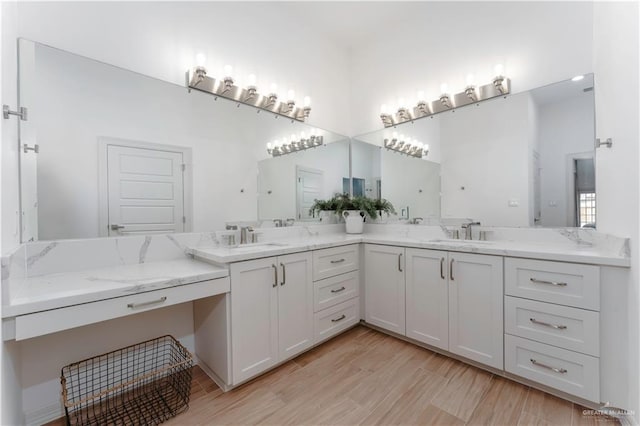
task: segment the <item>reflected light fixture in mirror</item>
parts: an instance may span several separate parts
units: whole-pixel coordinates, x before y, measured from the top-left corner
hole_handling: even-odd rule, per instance
[[[406,155],[418,158],[422,158],[428,154],[429,146],[411,138],[407,138],[403,135],[398,135],[397,132],[393,132],[391,139],[385,138],[383,141],[384,147],[389,150],[397,152]]]
[[[478,86],[474,85],[474,77],[470,74],[467,78],[467,84],[463,92],[457,93],[450,93],[447,83],[441,84],[440,97],[432,102],[427,102],[423,91],[418,92],[416,107],[411,108],[407,108],[404,102],[399,102],[404,98],[399,98],[397,111],[386,104],[382,104],[380,110],[380,118],[385,128],[389,127],[409,121],[433,115],[442,112],[483,101],[500,96],[506,95],[510,93],[510,80],[504,76],[504,67],[500,64],[494,68],[495,76],[489,84]]]
[[[322,135],[319,135],[317,129],[312,129],[308,138],[304,132],[301,132],[299,136],[292,134],[289,139],[283,138],[281,141],[277,140],[271,143],[267,143],[267,153],[273,157],[277,157],[283,155],[305,150],[323,145],[324,141]]]
[[[303,122],[309,117],[311,111],[310,98],[305,95],[302,107],[296,107],[294,90],[289,90],[286,102],[278,104],[277,86],[272,83],[269,94],[263,96],[259,94],[256,84],[256,78],[254,74],[249,75],[246,88],[238,87],[235,83],[233,76],[233,66],[225,65],[222,80],[217,80],[207,75],[206,64],[206,57],[201,53],[196,56],[196,65],[186,73],[188,88],[208,93],[226,98],[280,115]]]

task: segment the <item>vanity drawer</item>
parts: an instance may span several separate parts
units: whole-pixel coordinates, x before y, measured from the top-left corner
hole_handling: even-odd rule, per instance
[[[228,277],[205,281],[120,297],[29,314],[15,317],[15,340],[21,340],[121,317],[190,301],[230,291],[230,279]]]
[[[335,305],[357,296],[359,292],[359,271],[355,271],[314,282],[314,313],[321,310]]]
[[[360,319],[359,310],[360,301],[358,297],[352,299],[314,314],[314,342],[318,343],[331,337],[358,323]]]
[[[600,286],[600,270],[598,266],[556,262],[542,261],[527,259],[505,258],[505,292],[509,295],[598,311],[600,304],[599,296]]]
[[[505,335],[505,371],[529,379],[542,384],[585,399],[596,402],[600,402],[599,387],[599,358],[578,353],[509,335]]]
[[[359,245],[349,245],[313,251],[313,281],[327,278],[344,273],[354,271],[359,269]]]
[[[591,311],[507,296],[505,296],[505,332],[514,335],[594,356],[599,356],[599,313]]]

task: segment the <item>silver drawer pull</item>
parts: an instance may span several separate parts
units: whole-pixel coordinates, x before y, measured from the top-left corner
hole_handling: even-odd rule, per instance
[[[563,330],[567,329],[567,326],[563,325],[558,325],[545,322],[539,321],[534,318],[530,318],[530,322],[540,325],[553,328],[556,329]]]
[[[336,260],[331,260],[330,263],[333,264],[341,263],[345,261],[345,259],[343,258]]]
[[[330,320],[335,323],[336,322],[338,322],[344,320],[346,317],[345,313],[338,318]]]
[[[344,291],[346,289],[344,286],[338,289],[331,290],[331,293],[338,293]]]
[[[539,280],[535,278],[530,278],[530,281],[537,284],[543,284],[557,286],[563,287],[567,286],[567,283],[565,282],[548,281],[544,280]]]
[[[541,363],[534,359],[530,359],[530,362],[535,365],[543,368],[551,370],[557,373],[564,374],[568,372],[566,369],[562,368],[557,368],[549,366],[545,364]]]
[[[127,307],[133,309],[151,305],[165,302],[167,299],[166,295],[156,300],[146,302],[138,303],[131,303],[127,304]]]

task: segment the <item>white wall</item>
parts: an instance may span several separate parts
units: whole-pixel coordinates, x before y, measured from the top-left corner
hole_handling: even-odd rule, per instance
[[[440,127],[442,158],[441,164],[442,218],[470,218],[488,226],[529,226],[531,222],[529,203],[529,153],[530,127],[528,110],[531,106],[528,93],[524,93],[483,103],[476,107],[462,108],[453,113],[440,115]],[[508,204],[514,200],[518,205],[513,207]]]
[[[601,139],[612,138],[614,142],[613,148],[599,148],[596,152],[597,224],[599,231],[631,238],[631,269],[626,282],[617,282],[627,293],[628,322],[620,326],[627,334],[617,334],[617,339],[628,342],[627,364],[621,363],[618,368],[624,371],[629,380],[622,392],[628,399],[627,408],[635,411],[636,423],[640,418],[640,343],[639,336],[640,314],[640,291],[639,287],[640,273],[640,208],[639,204],[640,182],[638,167],[640,160],[639,140],[640,140],[638,95],[640,90],[639,37],[640,8],[637,2],[596,2],[594,6],[593,65],[595,77],[596,119],[596,137]]]
[[[585,73],[592,69],[592,25],[593,5],[588,2],[425,2],[413,6],[417,11],[412,18],[379,30],[385,33],[384,39],[353,50],[351,58],[351,103],[353,114],[352,135],[381,127],[379,116],[381,103],[396,104],[397,97],[402,97],[415,106],[417,90],[425,90],[428,100],[438,99],[441,83],[447,82],[451,91],[458,92],[464,90],[466,74],[473,73],[478,83],[490,82],[495,64],[504,63],[506,74],[513,79],[512,92],[520,92]]]
[[[575,213],[575,209],[570,203],[575,199],[571,177],[572,169],[569,157],[578,154],[585,154],[593,156],[593,131],[594,107],[591,93],[584,93],[579,96],[571,98],[561,102],[555,102],[539,106],[539,150],[542,167],[541,176],[541,226],[577,226],[572,218]]]

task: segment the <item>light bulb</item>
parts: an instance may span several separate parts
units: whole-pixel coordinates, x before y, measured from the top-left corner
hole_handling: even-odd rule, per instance
[[[308,96],[304,96],[303,101],[303,106],[306,107],[310,107],[311,102],[311,98]]]
[[[399,140],[402,141],[406,140],[405,139],[405,138],[404,134],[400,134],[399,136]]]
[[[495,77],[502,76],[504,72],[504,66],[501,64],[497,64],[494,68]]]
[[[468,74],[466,78],[466,85],[469,86],[474,86],[475,84],[475,78],[473,74]]]
[[[403,108],[404,108],[405,104],[405,99],[403,97],[399,97],[397,101],[398,105],[398,109]]]
[[[286,136],[285,138],[283,138],[280,145],[283,146],[287,145],[288,143]]]
[[[388,112],[388,108],[387,104],[381,104],[380,111],[380,112],[382,115],[386,115]]]
[[[421,90],[417,92],[417,99],[419,103],[424,102],[426,99],[425,92]]]
[[[416,142],[415,145],[418,150],[421,150],[423,146],[424,145],[420,142]]]
[[[204,67],[206,63],[206,56],[202,53],[198,53],[196,56],[196,65],[199,67]]]
[[[249,74],[247,78],[247,82],[248,86],[253,87],[255,87],[257,79],[255,74]]]
[[[267,149],[270,150],[274,147],[273,146],[272,143],[267,143]]]
[[[278,87],[276,83],[272,83],[270,86],[270,93],[273,94],[277,94],[277,91]]]
[[[306,138],[306,134],[304,131],[300,133],[300,140],[305,140]]]
[[[398,133],[394,131],[392,134],[392,138],[394,139],[397,139],[398,137]]]
[[[225,65],[224,67],[224,71],[225,77],[230,77],[232,76],[233,68],[231,65]]]
[[[447,94],[448,94],[448,84],[446,83],[442,83],[440,86],[440,91],[442,95]]]
[[[289,89],[287,93],[287,100],[292,101],[294,100],[295,96],[295,91],[291,89]]]
[[[430,150],[429,149],[429,145],[428,144],[424,144],[423,146],[423,150],[426,151]]]
[[[296,136],[295,134],[291,134],[290,139],[292,142],[295,141],[296,141]]]

